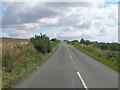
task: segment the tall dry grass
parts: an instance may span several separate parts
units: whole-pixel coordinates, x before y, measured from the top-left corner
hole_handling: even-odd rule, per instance
[[[97,47],[93,44],[94,45],[90,45],[80,44],[80,48],[81,47],[86,50],[92,52],[90,53],[94,53],[98,55],[96,56],[103,56],[107,55],[108,51],[104,51],[101,49]]]
[[[119,65],[120,65],[119,61],[120,62],[119,56],[120,52],[118,51],[103,50],[99,48],[95,45],[94,44],[90,45],[80,44],[76,44],[78,45],[74,45],[75,47],[86,54],[99,61],[105,64],[114,69],[118,71],[120,71]]]
[[[10,72],[11,72],[13,67],[16,63],[26,59],[27,55],[32,53],[36,53],[36,52],[33,47],[29,44],[22,45],[18,44],[16,44],[10,47],[10,44],[9,47],[7,46],[4,48],[2,48],[2,62],[3,70]]]
[[[1,60],[2,58],[2,64],[3,70],[10,72],[11,72],[14,64],[19,61],[23,59],[24,59],[24,55],[23,55],[26,51],[24,50],[28,50],[28,52],[31,48],[29,42],[30,44],[29,40],[25,39],[26,40],[22,39],[17,39],[13,38],[15,39],[9,38],[4,38],[0,39],[1,41],[2,39],[2,48],[1,46],[2,51],[2,55]]]
[[[3,88],[7,88],[11,87],[18,81],[29,73],[34,69],[48,58],[54,51],[58,44],[57,43],[54,47],[54,50],[50,53],[43,54],[43,53],[37,51],[30,42],[29,40],[25,41],[27,40],[18,40],[18,43],[17,40],[13,39],[11,40],[12,39],[5,39],[6,41],[5,41],[3,41],[2,54],[2,69],[3,71],[2,76],[3,74],[2,81],[2,86]],[[9,41],[7,42],[7,40]]]
[[[28,39],[22,39],[4,38],[0,38],[1,43],[0,48],[1,53],[0,56],[0,63],[2,72],[0,72],[2,77],[0,77],[2,81],[2,86],[3,88],[7,88],[12,86],[14,84],[27,73],[31,70],[36,66],[37,66],[37,62],[39,62],[39,61],[42,56],[41,54],[36,51]]]

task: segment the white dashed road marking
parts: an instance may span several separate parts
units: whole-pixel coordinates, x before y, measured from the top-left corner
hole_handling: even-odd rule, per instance
[[[85,89],[88,90],[88,89],[84,81],[79,72],[77,72],[77,74],[81,81]]]
[[[80,73],[78,71],[77,74],[82,83],[83,87],[87,90],[88,90],[88,89]],[[68,48],[67,50],[68,54],[69,54],[70,58],[76,69],[77,69],[73,61],[73,59],[70,53],[69,52]]]

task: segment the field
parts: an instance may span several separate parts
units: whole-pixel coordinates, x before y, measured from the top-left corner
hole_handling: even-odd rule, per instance
[[[2,46],[0,46],[1,48],[3,46],[3,48],[6,48],[6,46],[10,46],[11,45],[12,46],[18,44],[26,44],[30,42],[30,40],[28,39],[23,39],[11,38],[0,38],[0,40],[2,44],[1,43]]]
[[[57,44],[55,44],[54,49],[51,53],[47,53],[43,54],[43,53],[37,51],[32,44],[29,39],[23,39],[7,38],[1,38],[2,42],[2,57],[1,55],[2,63],[2,88],[9,88],[11,87],[17,82],[23,78],[33,70],[37,68],[36,67],[46,60],[47,60],[48,56],[49,58],[55,50],[57,46]]]
[[[4,52],[9,48],[10,49],[17,45],[20,45],[27,44],[31,41],[28,39],[24,39],[10,38],[0,38],[0,49],[2,49],[1,52],[2,53],[1,56],[3,54],[4,56]],[[2,58],[3,57],[0,58],[1,60]]]

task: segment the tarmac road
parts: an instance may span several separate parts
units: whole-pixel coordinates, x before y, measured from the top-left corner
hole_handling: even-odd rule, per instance
[[[26,78],[14,86],[14,88],[82,88],[88,90],[86,89],[93,88],[118,88],[118,72],[113,70],[100,62],[97,61],[79,51],[75,48],[73,46],[69,45],[64,42],[61,42],[61,43],[52,57],[43,64],[37,69],[34,71]]]

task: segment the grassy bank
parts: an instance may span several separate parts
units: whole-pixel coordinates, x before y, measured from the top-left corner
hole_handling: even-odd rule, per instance
[[[3,63],[2,68],[3,72],[2,73],[2,88],[8,88],[12,87],[15,83],[22,79],[28,74],[35,69],[41,64],[49,57],[53,54],[57,47],[59,43],[54,43],[53,47],[54,46],[51,53],[44,53],[44,54],[36,50],[30,42],[29,41],[26,43],[22,42],[22,45],[21,43],[17,43],[16,45],[16,41],[13,45],[13,43],[5,46],[3,47],[2,48],[2,65]]]
[[[120,55],[120,52],[119,51],[115,51],[103,50],[99,48],[95,47],[92,45],[77,44],[73,46],[82,52],[97,60],[103,63],[108,66],[117,71],[120,71],[119,65],[120,66],[118,55]]]

